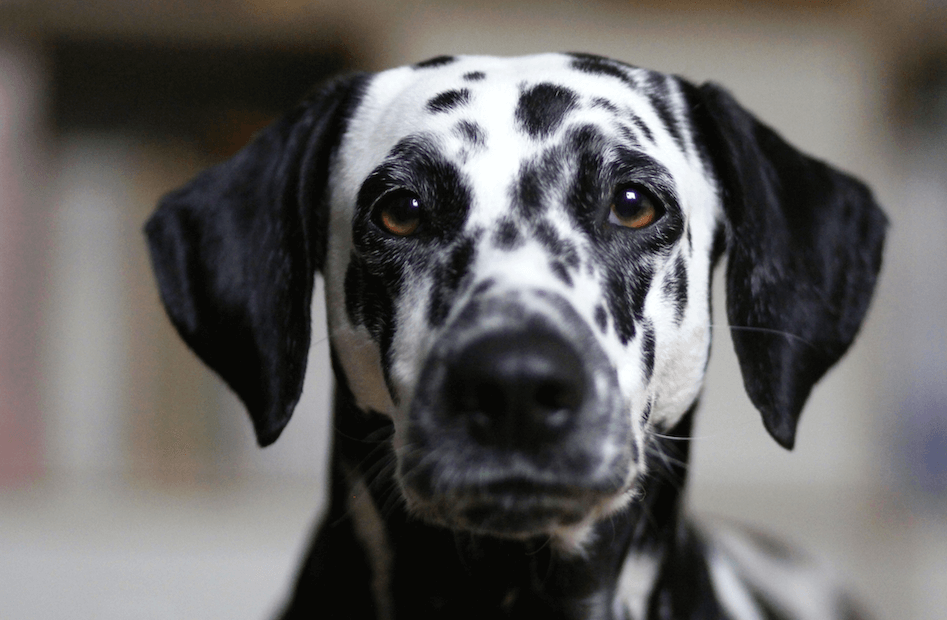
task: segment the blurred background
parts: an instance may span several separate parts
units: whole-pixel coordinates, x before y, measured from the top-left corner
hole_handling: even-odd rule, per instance
[[[793,453],[770,441],[742,388],[723,313],[716,313],[716,344],[695,436],[689,502],[696,512],[738,519],[773,531],[830,561],[879,618],[940,620],[947,608],[947,343],[947,3],[943,0],[713,0],[541,2],[532,0],[426,1],[418,0],[0,0],[0,619],[267,618],[280,606],[323,500],[328,369],[323,309],[314,312],[315,335],[304,401],[278,444],[257,450],[248,419],[233,396],[183,346],[160,309],[140,230],[160,195],[237,150],[258,129],[328,75],[351,70],[374,70],[446,53],[514,54],[556,50],[590,51],[692,78],[722,82],[749,108],[800,147],[869,181],[893,222],[880,291],[858,343],[811,395]]]

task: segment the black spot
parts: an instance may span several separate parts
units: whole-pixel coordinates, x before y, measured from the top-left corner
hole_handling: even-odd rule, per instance
[[[655,141],[653,133],[644,121],[639,117],[633,113],[629,113],[630,120],[638,130],[647,140],[653,144]]]
[[[456,57],[445,55],[441,55],[415,64],[413,68],[418,69],[430,68],[444,66],[450,64],[456,61]]]
[[[624,145],[628,147],[637,147],[640,143],[638,136],[630,126],[625,125],[621,125],[619,129],[621,136],[624,141]]]
[[[594,318],[597,325],[602,333],[606,333],[608,324],[608,317],[607,312],[603,306],[597,305],[594,312]]]
[[[642,355],[646,381],[650,381],[652,377],[655,363],[655,351],[656,347],[655,336],[655,332],[653,324],[650,320],[645,320],[643,323],[642,348]]]
[[[385,343],[390,344],[393,334],[393,308],[392,293],[397,294],[401,284],[398,279],[389,280],[372,271],[366,261],[353,251],[347,268],[344,285],[346,312],[350,322],[354,325],[365,327],[375,342],[381,345]],[[387,347],[383,347],[383,353],[387,351]]]
[[[513,186],[513,202],[527,222],[538,217],[547,206],[550,193],[559,185],[565,157],[560,148],[549,148],[540,158],[524,161],[521,165],[519,175]]]
[[[636,333],[636,325],[642,318],[644,302],[651,285],[654,275],[653,268],[647,264],[626,259],[626,265],[611,265],[606,276],[606,292],[609,309],[612,316],[616,332],[622,344],[627,345],[634,337]]]
[[[682,128],[671,107],[671,94],[667,83],[668,77],[655,73],[649,73],[647,97],[671,135],[674,141],[682,152],[686,152],[686,148],[682,133]]]
[[[540,243],[550,254],[561,262],[563,267],[567,266],[573,269],[577,269],[580,263],[579,253],[575,244],[571,240],[561,238],[553,225],[544,219],[535,224],[534,229],[535,237]]]
[[[652,401],[649,400],[646,404],[641,416],[642,420],[642,423],[646,423],[649,419],[652,411]]]
[[[435,113],[439,113],[446,112],[469,103],[470,97],[470,91],[466,89],[459,90],[451,90],[443,92],[434,97],[428,101],[426,106],[429,111]]]
[[[602,97],[597,97],[592,99],[592,107],[604,109],[615,114],[619,114],[619,109],[617,106],[607,99]]]
[[[599,128],[591,124],[586,124],[581,126],[571,129],[567,137],[567,143],[572,152],[589,151],[595,151],[597,154],[604,150],[605,140],[603,135]]]
[[[601,208],[607,207],[605,191],[611,192],[610,183],[605,169],[604,152],[604,139],[597,129],[591,126],[586,126],[572,131],[567,142],[569,151],[575,154],[576,161],[575,174],[567,191],[565,199],[570,214],[579,226],[589,234],[594,235],[602,222]]]
[[[475,236],[462,238],[453,248],[447,261],[436,271],[428,311],[428,318],[431,325],[438,326],[442,324],[450,310],[450,303],[454,298],[461,284],[468,274],[470,266],[475,256],[475,248],[474,240]]]
[[[474,122],[467,120],[463,120],[458,123],[457,128],[458,133],[470,146],[481,147],[485,145],[486,141],[486,134],[480,125]]]
[[[573,280],[566,266],[560,260],[554,260],[549,263],[553,275],[567,286],[571,288],[573,285]]]
[[[578,97],[574,92],[562,86],[549,83],[541,83],[527,90],[521,94],[514,117],[520,124],[523,131],[533,138],[538,139],[547,137],[559,127],[568,113],[577,107]]]
[[[595,75],[603,75],[619,79],[627,85],[634,89],[638,88],[637,82],[632,78],[627,70],[634,67],[616,61],[598,56],[587,54],[573,53],[571,67],[576,70],[585,73]]]
[[[682,256],[678,255],[675,260],[673,271],[666,277],[663,289],[666,297],[674,305],[675,313],[675,321],[677,325],[681,325],[688,300],[687,277],[688,277],[687,266]]]
[[[522,244],[523,238],[517,226],[512,219],[505,218],[500,221],[495,230],[492,239],[494,246],[498,249],[507,251],[515,249]]]
[[[470,72],[463,75],[463,79],[467,81],[479,81],[483,80],[486,76],[484,72],[478,71]]]

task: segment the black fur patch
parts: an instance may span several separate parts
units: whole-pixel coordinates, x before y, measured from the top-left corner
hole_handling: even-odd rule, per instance
[[[571,65],[572,68],[578,71],[594,75],[603,75],[617,78],[633,89],[638,89],[638,83],[631,77],[627,71],[631,66],[616,62],[616,61],[593,55],[573,53],[575,54],[570,54],[573,58]]]
[[[594,319],[597,325],[602,333],[606,333],[608,325],[608,317],[607,312],[602,305],[596,305],[594,313]]]
[[[566,267],[560,260],[554,260],[549,263],[551,271],[555,277],[571,288],[573,285],[573,281],[568,269]]]
[[[655,141],[653,133],[644,121],[639,117],[633,113],[629,113],[629,117],[632,123],[647,140],[653,144]]]
[[[393,307],[392,294],[396,295],[400,290],[401,282],[397,279],[387,282],[381,275],[372,272],[365,260],[353,251],[350,256],[344,284],[346,312],[350,322],[354,325],[364,326],[375,341],[379,343],[386,342],[390,343],[393,336]]]
[[[655,352],[656,346],[654,325],[651,321],[646,319],[642,322],[643,326],[642,345],[642,354],[646,381],[650,381],[653,375],[655,360]]]
[[[441,55],[415,64],[413,68],[420,69],[438,67],[450,64],[456,61],[455,57],[447,55]]]
[[[641,320],[645,298],[650,289],[654,274],[653,268],[646,264],[639,263],[630,260],[628,266],[613,266],[607,271],[606,286],[606,296],[617,334],[622,344],[626,345],[636,336],[636,324]]]
[[[667,82],[669,78],[653,73],[649,74],[647,95],[650,102],[666,127],[675,143],[680,148],[682,152],[686,152],[686,143],[683,137],[681,126],[670,105],[670,89]]]
[[[555,229],[548,221],[542,220],[537,222],[534,228],[534,232],[536,239],[540,242],[543,247],[549,251],[550,255],[561,261],[563,267],[568,267],[572,269],[577,269],[580,263],[580,259],[577,247],[571,240],[561,238]]]
[[[606,192],[610,192],[610,179],[605,178],[605,163],[603,154],[604,138],[595,126],[584,126],[571,131],[567,141],[568,149],[576,158],[576,173],[567,190],[566,201],[570,212],[580,226],[590,235],[595,235],[600,228],[601,220],[605,215],[598,210],[607,206],[604,202],[607,198]]]
[[[535,139],[546,138],[560,126],[567,114],[576,108],[579,100],[578,95],[566,87],[549,83],[541,83],[530,88],[521,94],[515,113],[515,117],[521,128],[526,134]]]
[[[619,108],[606,98],[601,97],[597,97],[592,99],[592,106],[598,108],[604,109],[615,114],[619,114]]]
[[[486,142],[486,133],[479,124],[468,120],[463,120],[457,124],[456,129],[458,133],[468,145],[479,148],[484,146]]]
[[[675,312],[675,321],[677,325],[681,324],[688,301],[687,279],[688,275],[686,262],[681,255],[677,255],[675,261],[672,273],[668,275],[665,281],[663,289],[665,295],[674,306]]]
[[[520,172],[513,189],[513,201],[523,217],[528,221],[535,219],[544,211],[548,203],[550,192],[559,185],[562,172],[564,155],[560,149],[550,148],[540,158],[524,161],[521,165]]]
[[[494,245],[497,249],[509,251],[515,249],[521,245],[523,241],[523,237],[519,229],[513,220],[508,218],[503,218],[499,223],[495,229],[492,239]]]
[[[619,130],[625,146],[632,148],[639,146],[641,142],[636,132],[628,125],[620,125]]]
[[[439,94],[428,101],[426,106],[429,111],[435,113],[443,113],[467,104],[470,99],[470,91],[466,89],[455,90],[446,91]]]
[[[484,80],[486,76],[484,72],[478,71],[472,71],[474,72],[469,72],[463,75],[463,79],[466,81],[479,81]]]
[[[463,238],[452,249],[448,260],[436,271],[428,311],[429,322],[434,326],[440,326],[446,318],[450,308],[450,303],[456,295],[460,285],[469,272],[469,268],[475,256],[476,248],[474,241],[475,236]]]

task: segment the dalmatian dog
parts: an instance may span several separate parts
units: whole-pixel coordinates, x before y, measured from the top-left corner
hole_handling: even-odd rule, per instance
[[[856,607],[802,554],[755,532],[708,526],[683,514],[689,436],[711,344],[710,284],[713,267],[726,254],[727,313],[747,392],[775,441],[791,449],[801,409],[813,385],[848,349],[865,315],[880,266],[886,220],[864,184],[796,150],[719,88],[585,54],[552,54],[518,58],[440,57],[408,67],[338,79],[312,95],[237,154],[164,198],[146,229],[162,300],[181,337],[243,399],[262,446],[277,440],[300,397],[310,342],[310,307],[316,273],[324,278],[335,389],[329,501],[284,618],[473,619],[855,619]]]

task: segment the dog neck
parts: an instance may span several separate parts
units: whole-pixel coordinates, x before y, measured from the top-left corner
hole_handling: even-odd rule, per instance
[[[386,416],[358,409],[345,386],[339,386],[336,394],[331,496],[327,513],[308,564],[325,564],[338,570],[338,575],[301,575],[297,596],[307,581],[309,586],[337,582],[339,587],[364,589],[350,596],[366,604],[366,617],[388,618],[467,617],[619,618],[688,617],[690,612],[714,603],[700,541],[681,513],[693,408],[648,449],[655,464],[644,487],[644,495],[624,510],[601,521],[580,551],[561,549],[546,536],[525,540],[507,540],[454,531],[426,523],[408,513],[394,477],[394,455],[391,442],[392,428]],[[355,571],[362,579],[340,577],[347,571]],[[330,557],[337,547],[341,557]]]

